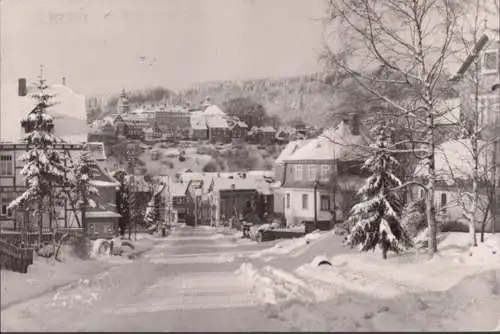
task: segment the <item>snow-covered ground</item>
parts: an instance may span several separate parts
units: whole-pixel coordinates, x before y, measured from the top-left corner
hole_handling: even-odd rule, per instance
[[[281,318],[294,324],[297,330],[443,330],[477,329],[490,330],[496,327],[500,312],[500,235],[486,235],[486,240],[477,247],[469,248],[467,233],[447,233],[440,236],[439,253],[430,261],[425,250],[416,250],[400,255],[391,255],[384,261],[379,251],[365,253],[349,252],[328,257],[328,248],[318,252],[319,239],[329,240],[332,234],[315,232],[319,235],[304,246],[304,238],[284,241],[273,247],[249,257],[256,258],[265,254],[281,254],[280,265],[287,261],[296,262],[297,256],[308,262],[289,272],[276,268],[278,262],[259,268],[250,262],[242,264],[236,273],[243,279],[253,283],[254,293],[269,305],[267,316]],[[318,265],[321,259],[330,261],[332,265]],[[296,254],[309,254],[307,259]],[[310,252],[311,248],[315,248],[316,252]]]
[[[23,301],[62,287],[73,284],[84,279],[106,271],[114,267],[114,266],[132,262],[127,256],[131,253],[130,251],[121,256],[113,256],[105,255],[97,256],[88,260],[84,260],[71,256],[67,248],[63,247],[62,252],[63,262],[59,262],[52,259],[48,259],[41,257],[35,257],[34,263],[28,267],[28,274],[23,274],[5,270],[0,270],[1,280],[1,308]],[[137,241],[135,244],[136,248],[132,253],[140,253],[152,248],[159,238],[143,234],[137,234]]]
[[[298,255],[302,253],[312,246],[312,244],[318,241],[326,239],[332,237],[333,233],[329,232],[315,231],[302,237],[290,239],[285,239],[280,241],[272,247],[261,250],[251,255],[250,258],[260,258],[265,261],[269,261],[277,256],[282,255],[288,255],[293,257]]]

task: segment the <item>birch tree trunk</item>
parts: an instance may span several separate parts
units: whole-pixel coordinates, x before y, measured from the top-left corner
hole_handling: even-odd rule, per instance
[[[477,219],[477,215],[479,198],[478,190],[477,171],[474,171],[475,176],[473,179],[473,190],[472,188],[473,194],[472,206],[471,215],[469,219],[468,218],[469,223],[470,245],[476,247],[477,247],[477,241],[475,229]]]
[[[470,241],[471,246],[477,247],[477,241],[475,228],[477,220],[478,207],[479,201],[479,195],[478,190],[479,182],[479,159],[478,148],[477,133],[474,133],[471,138],[472,150],[474,157],[474,166],[472,178],[472,190],[473,194],[471,214],[470,218],[468,219],[469,223],[469,227]]]

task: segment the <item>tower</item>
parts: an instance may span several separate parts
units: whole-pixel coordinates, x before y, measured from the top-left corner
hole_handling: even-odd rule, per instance
[[[124,89],[122,89],[122,91],[117,103],[117,113],[120,114],[124,114],[128,113],[130,109],[129,100],[129,99]]]

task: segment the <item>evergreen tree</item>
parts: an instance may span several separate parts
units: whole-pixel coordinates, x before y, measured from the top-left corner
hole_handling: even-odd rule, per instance
[[[117,212],[122,216],[119,219],[119,225],[120,235],[123,236],[125,235],[125,230],[130,223],[130,216],[129,199],[128,201],[129,194],[128,175],[123,169],[119,169],[113,173],[113,177],[118,181],[120,185],[116,197]]]
[[[358,191],[361,201],[352,208],[348,223],[354,225],[346,242],[352,247],[359,245],[361,251],[374,250],[378,244],[383,252],[383,258],[387,259],[387,251],[391,250],[397,253],[401,250],[402,246],[407,247],[411,245],[411,240],[400,224],[402,201],[399,195],[391,189],[401,185],[401,181],[394,175],[394,169],[398,164],[397,160],[386,151],[389,142],[386,128],[380,128],[376,143],[371,146],[375,149],[373,156],[366,160],[363,167],[371,172],[371,176],[366,181],[365,185]]]
[[[82,222],[84,230],[87,231],[86,216],[86,212],[88,208],[96,208],[96,203],[93,199],[99,195],[98,189],[89,182],[97,176],[99,172],[97,164],[88,151],[83,151],[79,159],[71,169],[71,191],[73,195],[70,200],[74,201],[76,209],[81,210],[82,216]]]
[[[148,225],[150,230],[158,229],[158,226],[160,222],[160,210],[162,197],[162,193],[165,187],[165,184],[155,184],[153,187],[152,197],[148,204],[145,215],[144,220]]]
[[[35,85],[35,90],[32,96],[36,102],[34,109],[20,122],[26,134],[24,138],[27,145],[27,152],[20,157],[24,164],[21,174],[24,178],[26,191],[9,204],[9,208],[18,208],[29,211],[37,218],[39,233],[39,244],[41,243],[43,224],[43,214],[48,212],[50,221],[54,213],[54,205],[56,201],[57,189],[65,184],[66,170],[63,154],[55,149],[55,144],[62,141],[55,136],[53,120],[46,110],[54,105],[52,101],[54,96],[48,92],[48,85],[41,74],[39,80]]]

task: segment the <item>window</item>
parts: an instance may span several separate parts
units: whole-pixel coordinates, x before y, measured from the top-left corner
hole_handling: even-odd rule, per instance
[[[322,165],[321,168],[320,172],[320,176],[321,180],[325,181],[329,181],[328,180],[330,176],[330,166],[328,165]]]
[[[304,209],[308,209],[308,194],[303,194],[302,197],[302,208]]]
[[[308,180],[316,180],[317,174],[317,166],[313,165],[309,165],[308,168]]]
[[[295,179],[296,181],[300,181],[304,178],[302,178],[303,174],[303,166],[301,165],[296,165],[295,168]]]
[[[12,176],[13,174],[13,165],[12,156],[10,155],[0,155],[0,176]]]
[[[5,217],[12,217],[13,215],[12,209],[8,209],[8,206],[12,200],[12,199],[4,197],[2,198],[0,198],[0,216]]]
[[[419,199],[423,199],[424,197],[424,190],[423,189],[419,189]]]
[[[482,69],[484,73],[496,73],[498,69],[498,65],[497,62],[498,58],[497,55],[497,51],[490,51],[484,53],[482,61]]]
[[[499,97],[496,95],[484,95],[479,97],[478,101],[478,105],[479,121],[481,125],[488,125],[488,123],[495,121],[494,117],[499,111],[499,105],[498,101]]]
[[[323,211],[329,211],[331,207],[330,206],[330,196],[326,195],[321,195],[320,200],[320,210]]]
[[[443,212],[446,212],[447,197],[446,193],[441,193],[441,208]]]
[[[291,198],[290,193],[287,193],[286,196],[286,208],[288,208],[288,210],[291,206]]]

